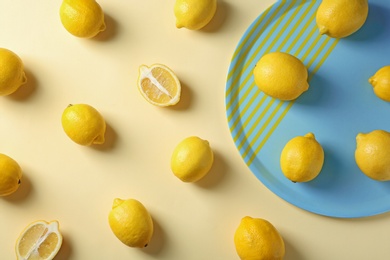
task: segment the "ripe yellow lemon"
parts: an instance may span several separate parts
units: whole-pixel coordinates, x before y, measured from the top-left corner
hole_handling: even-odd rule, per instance
[[[176,104],[180,101],[181,91],[181,85],[179,79],[171,69],[165,65],[161,64],[155,64],[149,67],[142,64],[139,68],[139,73],[137,85],[140,92],[143,97],[150,103],[154,105],[162,107],[171,106]]]
[[[184,182],[195,182],[201,179],[208,173],[212,166],[214,158],[213,152],[210,146],[208,141],[195,136],[191,136],[181,141],[175,148],[172,155],[171,160],[171,169],[175,176]]]
[[[264,219],[245,216],[241,221],[234,235],[234,241],[236,250],[241,260],[282,260],[285,254],[285,247],[283,239],[276,228],[268,221]]]
[[[104,20],[104,14],[102,9],[100,5],[94,0],[63,0],[60,9],[60,18],[63,25],[68,32],[75,36],[83,38],[91,38],[95,36],[100,32],[105,30],[106,26]]]
[[[358,166],[363,173],[369,177],[375,180],[382,181],[386,181],[390,180],[390,133],[386,131],[382,130],[375,130],[368,133],[359,133],[356,137],[356,141],[355,160]]]
[[[308,75],[307,69],[301,60],[290,54],[281,52],[274,52],[263,55],[257,63],[253,71],[254,79],[255,83],[261,91],[270,96],[282,100],[293,100],[299,97],[304,92],[308,90],[309,86],[307,81]]]
[[[381,68],[371,77],[369,78],[369,82],[373,87],[374,92],[377,96],[383,100],[390,102],[390,65]]]
[[[22,232],[18,238],[16,242],[15,249],[18,260],[52,260],[57,254],[61,247],[63,238],[59,230],[59,225],[58,221],[54,221],[48,222],[41,220],[29,224]]]
[[[324,161],[324,152],[322,146],[317,141],[313,133],[309,133],[304,136],[298,136],[293,138],[287,143],[283,149],[281,154],[280,161],[281,169],[284,175],[290,180],[294,182],[305,182],[310,181],[317,177],[321,171]]]
[[[65,132],[70,139],[79,144],[87,146],[93,144],[102,144],[106,141],[104,136],[106,128],[106,124],[104,119],[100,113],[93,107],[87,104],[76,104],[74,105],[70,105],[63,111],[62,118],[62,126]]]
[[[4,96],[9,95],[13,93],[22,85],[26,83],[27,79],[24,70],[24,66],[22,60],[13,52],[9,50],[4,48],[0,48],[0,96]]]
[[[352,34],[360,29],[364,24],[367,18],[369,6],[368,5],[368,0],[323,0],[317,10],[316,17],[317,26],[318,26],[320,34],[326,34],[331,37],[336,38],[341,38],[346,37]]]
[[[22,172],[21,168],[17,162],[15,160],[4,154],[0,154],[0,196],[5,196],[9,195],[13,193],[19,188],[21,181],[22,176]]]
[[[199,30],[205,26],[211,21],[215,14],[217,7],[217,0],[176,0],[174,7],[174,12],[176,19],[176,28],[186,28],[192,30]]]
[[[133,199],[121,200],[123,199],[116,198],[113,203],[112,209],[109,214],[109,223],[110,227],[114,234],[121,242],[130,247],[137,247],[141,248],[146,247],[149,243],[152,237],[153,233],[153,222],[151,217],[149,213],[142,203],[137,200]]]

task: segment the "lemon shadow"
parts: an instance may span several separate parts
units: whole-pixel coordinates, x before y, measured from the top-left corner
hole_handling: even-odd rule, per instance
[[[118,30],[118,24],[116,20],[111,16],[110,15],[105,13],[104,16],[104,20],[106,27],[106,28],[104,31],[100,32],[94,37],[91,39],[94,40],[103,42],[108,41],[116,37]]]
[[[285,255],[284,260],[296,260],[298,259],[303,260],[305,259],[303,255],[299,252],[285,235],[281,232],[280,233],[283,239],[285,246]]]
[[[373,42],[373,39],[380,36],[386,34],[388,26],[390,22],[390,18],[388,14],[390,10],[383,6],[378,5],[373,3],[370,3],[368,14],[367,18],[363,26],[357,31],[344,39],[348,41],[369,41]]]
[[[150,242],[145,248],[141,249],[144,253],[151,255],[155,255],[159,254],[162,250],[164,246],[166,234],[165,233],[158,221],[152,213],[153,225],[153,235]]]
[[[200,31],[210,33],[217,31],[221,28],[226,20],[228,15],[229,15],[230,7],[226,2],[220,0],[219,2],[218,0],[216,12],[214,16],[210,22],[204,27],[200,29]]]
[[[20,184],[19,188],[13,193],[9,195],[4,197],[5,199],[11,203],[19,203],[23,201],[28,197],[32,190],[32,185],[28,175],[27,176],[23,170],[23,173]]]
[[[308,82],[309,84],[309,89],[301,94],[294,102],[294,104],[301,105],[308,105],[310,106],[315,105],[317,106],[322,105],[328,101],[330,95],[334,94],[336,93],[332,93],[332,88],[330,88],[329,83],[326,78],[321,75],[318,74],[318,73],[314,73],[316,74],[313,74]],[[309,71],[310,75],[313,72]]]
[[[321,189],[326,190],[330,190],[331,187],[340,184],[339,180],[342,176],[340,169],[342,168],[342,164],[339,159],[335,154],[334,147],[332,147],[327,144],[322,145],[325,155],[324,163],[321,171],[317,177],[310,181],[305,183],[302,183],[306,189],[314,189],[316,190]]]
[[[68,238],[67,234],[61,231],[61,233],[63,237],[63,239],[61,247],[59,251],[55,257],[56,260],[66,260],[71,259],[72,252],[71,247],[71,245]]]
[[[17,101],[23,101],[27,99],[31,96],[33,95],[33,94],[36,90],[37,86],[37,82],[36,78],[28,69],[24,68],[25,74],[26,74],[27,82],[19,87],[16,91],[8,96],[9,97],[14,100]]]
[[[101,151],[105,151],[114,149],[115,145],[116,145],[118,136],[116,132],[106,120],[106,129],[104,137],[105,137],[105,142],[102,144],[92,144],[91,147],[97,150]]]
[[[224,177],[226,173],[227,165],[223,158],[220,154],[219,152],[214,150],[214,161],[212,167],[207,175],[195,183],[197,186],[202,188],[209,189],[213,187],[214,187],[220,183]]]
[[[180,81],[181,87],[181,92],[180,101],[175,105],[167,107],[168,108],[174,110],[187,110],[191,105],[192,98],[193,94],[191,90],[185,82]]]
[[[390,218],[390,211],[387,212],[379,213],[375,215],[365,217],[355,218],[339,218],[334,220],[337,221],[347,221],[362,222],[366,222],[370,221],[372,222],[385,221],[387,222]]]

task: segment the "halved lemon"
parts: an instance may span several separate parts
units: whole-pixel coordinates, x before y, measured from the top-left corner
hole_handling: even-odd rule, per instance
[[[139,68],[138,86],[139,90],[144,98],[150,103],[154,105],[162,107],[174,105],[178,103],[180,99],[181,90],[181,86],[180,82],[178,78],[172,70],[166,66],[162,64],[154,64],[149,67],[142,64]]]
[[[48,222],[42,220],[38,220],[29,224],[22,232],[18,238],[16,242],[15,248],[17,257],[18,260],[50,260],[54,258],[58,252],[61,247],[62,243],[62,236],[59,231],[59,224],[56,220]]]

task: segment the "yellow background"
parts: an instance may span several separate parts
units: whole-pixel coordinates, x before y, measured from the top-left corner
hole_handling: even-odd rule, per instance
[[[196,31],[176,28],[173,10],[174,0],[99,0],[106,16],[107,30],[94,39],[79,39],[69,34],[63,27],[59,18],[60,0],[0,0],[0,46],[12,50],[22,58],[26,68],[28,83],[15,94],[0,99],[0,151],[14,158],[22,166],[24,177],[20,189],[11,196],[0,198],[0,259],[15,259],[14,242],[24,227],[36,219],[50,220],[58,219],[65,240],[56,260],[102,259],[221,260],[238,259],[233,242],[233,234],[242,217],[246,215],[268,219],[279,230],[286,244],[286,260],[389,259],[388,238],[390,231],[389,214],[359,219],[336,219],[312,214],[289,204],[272,193],[253,175],[244,163],[235,147],[229,131],[225,114],[225,82],[230,60],[241,36],[256,17],[275,1],[269,0],[219,0],[216,16],[206,28]],[[107,218],[112,202],[115,197],[139,199],[148,209],[154,220],[155,232],[149,246],[144,249],[127,248],[110,231]],[[215,153],[215,162],[210,174],[196,184],[182,183],[170,171],[170,156],[177,143],[193,134],[209,141]],[[170,108],[158,108],[146,102],[139,93],[136,86],[139,64],[163,63],[173,69],[183,84],[182,99],[177,106]],[[62,112],[69,103],[88,103],[100,111],[109,125],[106,136],[107,142],[104,146],[84,147],[73,143],[63,132],[60,120]]]

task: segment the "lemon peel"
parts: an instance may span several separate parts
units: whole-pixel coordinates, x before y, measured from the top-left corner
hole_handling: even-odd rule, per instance
[[[192,30],[199,30],[205,26],[211,21],[215,14],[217,7],[217,0],[176,0],[174,7],[174,12],[176,19],[176,28],[186,28]]]
[[[321,145],[315,138],[314,133],[309,133],[303,136],[298,136],[291,139],[284,147],[281,153],[280,159],[280,163],[281,169],[284,175],[290,180],[294,182],[307,182],[312,180],[318,176],[322,169],[324,161],[324,151]]]
[[[109,214],[109,224],[111,229],[114,234],[121,242],[130,247],[137,247],[141,248],[146,247],[149,243],[152,237],[154,229],[153,225],[153,221],[151,216],[145,207],[140,201],[133,199],[129,199],[125,200],[117,198],[113,201],[112,209]]]
[[[0,48],[0,96],[6,96],[11,94],[18,90],[20,86],[26,83],[27,79],[24,70],[24,66],[22,61],[19,56],[10,50],[4,48]]]
[[[238,254],[241,260],[282,260],[285,254],[285,245],[282,237],[276,228],[267,220],[259,218],[254,218],[247,216],[242,218],[240,223],[235,232],[234,237],[234,242],[237,254]]]
[[[87,104],[71,104],[64,110],[61,118],[62,126],[64,131],[70,139],[78,144],[82,145],[87,146],[94,144],[103,144],[105,140],[106,123],[102,115],[93,107]]]
[[[267,95],[282,100],[293,100],[299,97],[304,92],[308,90],[309,86],[307,81],[308,75],[307,69],[300,59],[290,54],[282,52],[272,52],[264,55],[260,58],[253,70],[254,81],[258,88]]]
[[[369,78],[369,82],[373,87],[374,92],[376,96],[385,101],[390,102],[390,64],[379,69],[373,76]]]
[[[213,164],[214,159],[214,155],[209,143],[207,140],[204,140],[196,136],[192,136],[186,138],[179,143],[175,148],[172,154],[171,159],[171,169],[174,175],[182,181],[185,182],[195,182],[203,178],[210,170]]]
[[[60,9],[60,18],[63,25],[66,30],[73,35],[77,37],[84,38],[91,38],[95,36],[100,32],[105,30],[106,26],[104,20],[104,13],[100,5],[94,0],[63,0]]]
[[[383,130],[374,130],[368,133],[358,133],[356,137],[356,142],[355,159],[356,163],[361,171],[367,176],[374,180],[383,181],[390,181],[390,160],[389,156],[390,152],[390,132]]]
[[[17,162],[15,160],[8,156],[0,153],[0,196],[5,196],[9,195],[13,193],[19,188],[21,181],[22,176],[22,172],[21,168]]]
[[[360,29],[364,24],[367,18],[368,14],[369,5],[367,0],[323,0],[319,6],[317,10],[316,17],[316,21],[320,34],[326,34],[331,37],[336,38],[343,38],[348,36],[354,33]]]

